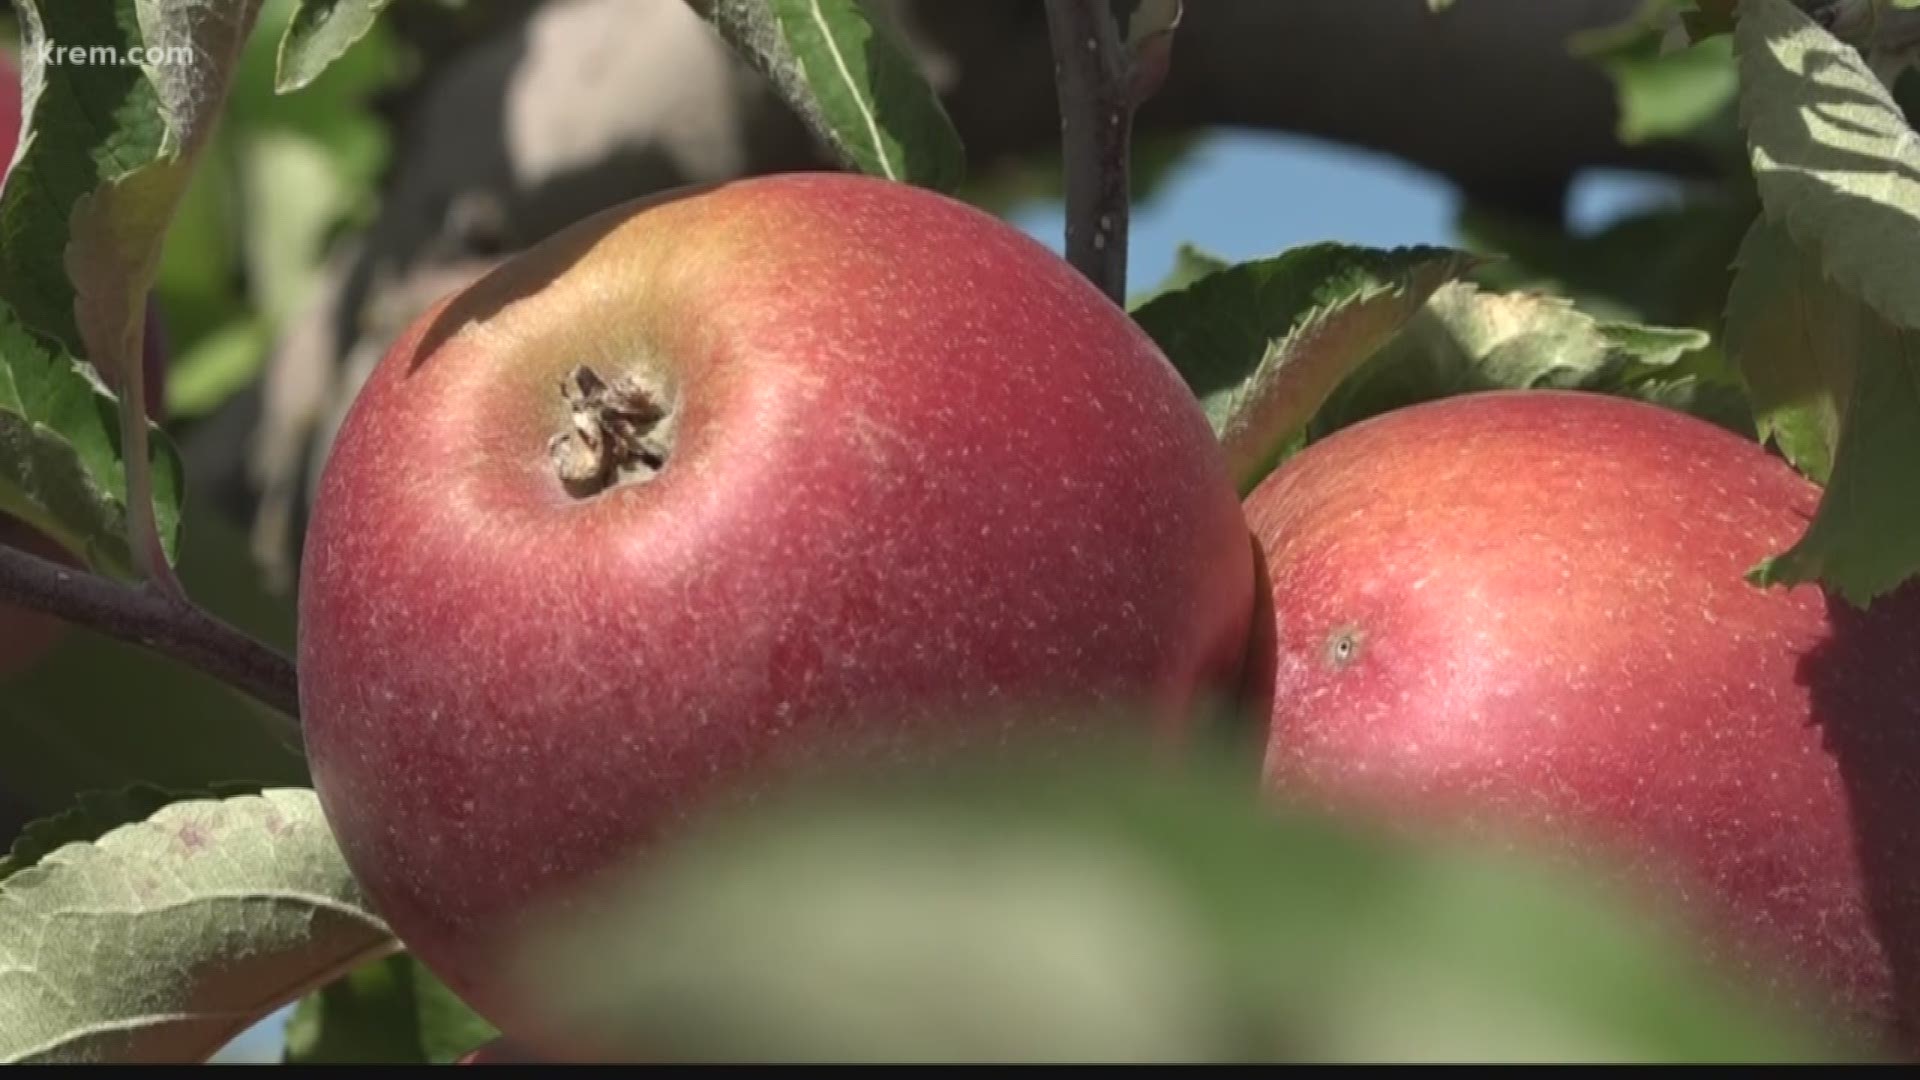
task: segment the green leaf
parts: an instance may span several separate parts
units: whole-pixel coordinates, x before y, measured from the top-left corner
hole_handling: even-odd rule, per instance
[[[542,987],[543,1018],[573,1044],[615,1060],[724,1061],[1429,1061],[1770,1060],[1826,1057],[1842,1050],[1707,976],[1667,913],[1539,865],[1452,847],[1422,846],[1265,805],[1233,769],[1191,773],[1095,753],[1056,766],[961,772],[778,796],[704,824],[611,883],[595,903],[557,914],[522,950],[522,979]]]
[[[276,70],[276,90],[284,94],[304,88],[371,30],[381,12],[392,0],[303,0],[293,18],[288,24],[279,42]]]
[[[1889,86],[1908,68],[1915,65],[1916,45],[1920,45],[1920,18],[1908,13],[1914,6],[1913,0],[1823,0],[1816,5],[1814,0],[1801,0],[1802,10],[1821,10],[1821,21],[1834,36],[1860,50],[1869,69]]]
[[[1714,145],[1726,142],[1729,134],[1736,136],[1731,120],[1738,87],[1730,40],[1718,36],[1683,49],[1668,49],[1666,39],[1672,5],[1656,0],[1623,25],[1579,34],[1572,41],[1574,53],[1598,65],[1613,81],[1619,108],[1618,136],[1628,145],[1701,136]]]
[[[87,4],[16,0],[22,31],[22,141],[0,197],[0,293],[23,322],[73,356],[83,357],[123,394],[119,425],[129,556],[143,576],[169,579],[168,507],[149,471],[142,348],[147,298],[157,274],[165,231],[199,154],[219,117],[232,68],[258,10],[258,0],[125,0]],[[90,554],[103,540],[84,536]]]
[[[1774,442],[1797,468],[1823,485],[1829,481],[1852,386],[1860,340],[1873,316],[1858,300],[1833,287],[1780,226],[1763,219],[1754,223],[1736,261],[1736,275],[1728,299],[1725,338],[1727,352],[1747,384],[1760,437]]]
[[[222,784],[203,792],[176,791],[149,784],[139,784],[117,790],[82,793],[73,807],[52,816],[31,822],[15,840],[9,854],[0,858],[0,881],[39,862],[65,844],[91,841],[118,827],[142,821],[170,804],[194,798],[219,798],[260,793],[260,785]]]
[[[1920,258],[1920,144],[1887,90],[1858,54],[1783,0],[1744,0],[1735,37],[1743,75],[1743,108],[1764,215],[1787,235],[1754,240],[1738,306],[1730,306],[1730,333],[1747,345],[1742,367],[1763,398],[1762,421],[1801,466],[1827,478],[1827,490],[1810,528],[1790,550],[1756,568],[1754,578],[1765,583],[1825,582],[1856,604],[1865,604],[1920,572],[1920,501],[1912,498],[1910,469],[1920,457],[1920,288],[1909,268]],[[1840,334],[1795,356],[1781,355],[1778,342],[1758,343],[1766,320],[1806,318],[1805,334]],[[1778,295],[1782,278],[1805,310],[1756,315],[1754,296]]]
[[[1203,404],[1226,451],[1236,481],[1245,491],[1257,482],[1305,428],[1312,415],[1343,378],[1393,336],[1439,286],[1473,269],[1475,258],[1453,250],[1421,247],[1383,251],[1322,243],[1217,271],[1137,308],[1134,316],[1165,352]]]
[[[1896,328],[1856,298],[1834,286],[1781,227],[1761,221],[1743,248],[1728,311],[1727,347],[1749,383],[1759,430],[1776,442],[1795,465],[1828,486],[1809,529],[1791,549],[1754,569],[1755,583],[1791,585],[1823,579],[1854,603],[1862,605],[1899,585],[1920,567],[1920,501],[1912,497],[1911,463],[1920,461],[1920,330]]]
[[[848,166],[872,175],[951,192],[965,179],[963,145],[938,99],[902,46],[859,0],[691,0],[693,5],[745,59],[770,80],[781,97]]]
[[[231,70],[256,14],[259,0],[119,0],[80,4],[42,0],[17,0],[22,21],[23,145],[0,198],[0,226],[9,240],[0,252],[0,291],[28,323],[98,366],[120,385],[136,385],[142,306],[155,275],[165,229],[204,142],[219,118]],[[139,64],[109,58],[137,57],[147,60]]]
[[[1714,379],[1688,360],[1709,345],[1709,336],[1699,330],[1640,326],[1596,320],[1563,298],[1531,293],[1497,294],[1460,282],[1441,288],[1396,339],[1341,386],[1313,420],[1314,439],[1383,412],[1447,396],[1500,389],[1560,389],[1616,393],[1691,411],[1732,414],[1734,424],[1744,419],[1744,401],[1726,402],[1734,387],[1715,388]]]
[[[0,883],[0,1062],[202,1062],[239,1032],[298,994],[395,947],[387,928],[369,909],[337,850],[312,791],[277,789],[255,796],[173,803],[142,822],[110,830],[96,842],[68,844]]]
[[[1920,257],[1920,142],[1889,93],[1854,49],[1832,36],[1787,0],[1743,0],[1735,36],[1742,81],[1741,109],[1762,204],[1768,218],[1783,224],[1795,239],[1843,289],[1860,297],[1897,326],[1920,327],[1920,279],[1910,269]]]
[[[1875,319],[1862,336],[1850,400],[1830,482],[1809,530],[1791,550],[1757,567],[1753,579],[1760,584],[1794,584],[1819,580],[1831,585],[1856,606],[1863,606],[1911,579],[1920,567],[1920,501],[1913,497],[1912,463],[1920,460],[1920,354],[1920,330],[1896,330]]]
[[[470,1010],[442,982],[410,955],[398,954],[359,969],[304,999],[291,1017],[286,1030],[286,1061],[298,1064],[347,1063],[412,1064],[446,1064],[500,1036],[498,1031]]]
[[[234,136],[224,146],[222,156],[228,159],[255,137],[267,133],[304,136],[324,147],[337,175],[332,184],[351,189],[370,211],[375,199],[370,187],[381,179],[390,158],[391,133],[378,114],[377,100],[405,81],[407,65],[403,50],[389,24],[376,22],[358,42],[297,94],[277,93],[277,34],[283,37],[300,11],[299,0],[267,0],[262,9],[255,34],[241,54],[222,134]],[[238,180],[244,200],[257,200],[262,193],[246,190],[246,180]]]
[[[0,301],[0,511],[23,520],[103,572],[127,575],[135,566],[127,542],[126,476],[122,461],[118,402],[80,362],[23,326],[12,309]],[[148,446],[161,541],[171,557],[178,526],[178,504],[183,484],[182,466],[170,443],[154,430]]]
[[[403,65],[390,25],[376,22],[362,39],[297,94],[279,94],[275,88],[278,45],[301,10],[298,0],[267,0],[234,74],[226,117],[187,190],[169,233],[159,283],[175,351],[168,386],[169,418],[182,419],[206,415],[258,376],[267,354],[267,343],[289,312],[304,308],[338,237],[372,219],[377,184],[390,156],[390,136],[372,103],[395,84]]]

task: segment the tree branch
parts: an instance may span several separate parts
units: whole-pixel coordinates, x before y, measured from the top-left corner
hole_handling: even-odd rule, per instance
[[[1128,236],[1130,144],[1134,107],[1130,92],[1129,64],[1108,0],[1046,0],[1060,112],[1065,185],[1066,258],[1117,304],[1125,303]]]
[[[74,569],[6,545],[0,545],[0,602],[44,613],[182,662],[266,704],[292,722],[298,715],[297,671],[292,659],[221,621],[189,601],[175,598],[149,586],[128,585],[90,572]],[[284,733],[298,741],[298,724],[289,722]]]

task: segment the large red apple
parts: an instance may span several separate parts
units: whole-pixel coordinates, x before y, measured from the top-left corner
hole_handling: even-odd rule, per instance
[[[1265,553],[1273,603],[1272,723],[1265,767],[1276,792],[1408,822],[1450,822],[1607,856],[1639,880],[1682,898],[1711,955],[1758,980],[1795,969],[1848,1013],[1891,1026],[1912,1044],[1920,999],[1920,592],[1908,587],[1862,612],[1811,587],[1760,590],[1743,573],[1801,535],[1821,495],[1759,446],[1684,415],[1607,396],[1511,391],[1460,397],[1391,413],[1338,433],[1297,456],[1255,490],[1245,507]]]
[[[26,668],[45,654],[63,636],[65,624],[51,616],[8,605],[0,605],[0,679]],[[16,62],[10,55],[0,50],[0,172],[10,167],[22,125],[22,90]],[[148,303],[144,360],[145,368],[145,398],[150,416],[162,416],[166,358],[157,306]],[[0,513],[0,544],[73,565],[79,565],[75,555],[17,519]]]
[[[516,1034],[512,989],[495,983],[495,957],[527,908],[657,839],[712,798],[744,792],[799,762],[861,750],[895,755],[1138,710],[1172,735],[1201,700],[1238,679],[1254,602],[1252,547],[1211,429],[1173,369],[1123,313],[1043,247],[983,213],[921,189],[848,175],[758,178],[613,209],[558,235],[427,313],[392,349],[358,396],[325,464],[306,541],[300,596],[302,710],[313,778],[351,867],[410,950],[499,1026]]]

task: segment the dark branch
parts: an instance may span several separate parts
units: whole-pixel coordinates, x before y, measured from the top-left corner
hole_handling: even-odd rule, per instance
[[[0,545],[0,602],[44,613],[179,661],[253,697],[290,718],[298,718],[297,672],[293,660],[217,619],[188,601],[175,599],[151,587],[130,585],[68,567],[7,545]],[[297,738],[297,727],[289,725],[288,733]]]
[[[1135,102],[1131,99],[1129,63],[1108,0],[1047,0],[1046,6],[1055,66],[1055,78],[1060,111],[1066,199],[1066,254],[1069,261],[1116,303],[1125,303],[1129,204],[1129,150]]]

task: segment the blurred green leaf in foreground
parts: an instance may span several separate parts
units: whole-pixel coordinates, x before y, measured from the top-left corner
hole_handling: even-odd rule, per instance
[[[1845,1055],[1843,1045],[1796,1026],[1708,976],[1658,918],[1529,863],[1383,838],[1332,822],[1265,809],[1240,774],[1179,775],[1100,755],[1068,770],[952,774],[888,788],[818,790],[715,819],[604,895],[598,917],[573,910],[527,944],[527,985],[541,987],[535,1008],[575,1055],[655,1061],[1032,1061],[1793,1060]]]

